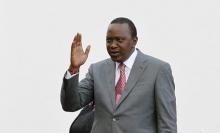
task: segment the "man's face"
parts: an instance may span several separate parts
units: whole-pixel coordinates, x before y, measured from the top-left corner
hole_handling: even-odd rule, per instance
[[[132,37],[131,34],[128,24],[124,23],[123,24],[113,23],[115,24],[110,24],[107,31],[106,42],[106,44],[107,50],[112,60],[118,62],[123,62],[127,59],[128,59],[130,55],[131,55],[135,48],[136,42],[137,44],[137,39],[136,37]]]

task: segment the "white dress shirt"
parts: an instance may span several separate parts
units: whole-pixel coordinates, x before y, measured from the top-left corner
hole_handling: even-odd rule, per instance
[[[131,70],[134,63],[135,59],[137,55],[137,50],[135,49],[133,53],[131,55],[127,60],[123,62],[125,65],[125,69],[126,81],[127,81]],[[116,62],[115,64],[117,69],[116,68],[115,75],[116,75],[115,80],[115,84],[116,86],[118,79],[119,81],[120,73],[120,69],[118,67],[120,63]],[[78,74],[78,73],[71,75],[69,71],[67,71],[65,77],[67,79],[69,79]]]
[[[127,60],[122,63],[125,64],[125,71],[126,83],[130,74],[130,72],[134,63],[135,59],[137,55],[137,50],[135,49],[133,53],[131,55]],[[120,71],[119,67],[118,67],[120,63],[116,62],[115,65],[116,63],[116,68],[117,68],[115,72],[116,77],[115,78],[115,85],[116,85],[118,80],[119,80],[120,75]]]

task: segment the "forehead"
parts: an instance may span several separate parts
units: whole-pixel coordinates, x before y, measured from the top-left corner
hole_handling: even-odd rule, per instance
[[[112,23],[114,24],[110,24],[107,31],[107,36],[112,35],[118,36],[116,35],[121,36],[131,36],[130,30],[128,24],[126,23],[119,24],[117,23]]]

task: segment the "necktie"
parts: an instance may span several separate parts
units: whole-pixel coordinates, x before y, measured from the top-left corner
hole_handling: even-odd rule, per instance
[[[120,76],[115,88],[115,97],[116,103],[117,105],[121,97],[123,91],[125,87],[126,82],[125,69],[125,65],[122,63],[120,63],[119,66],[120,72]]]

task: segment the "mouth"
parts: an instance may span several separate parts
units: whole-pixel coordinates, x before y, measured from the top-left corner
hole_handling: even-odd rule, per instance
[[[120,55],[120,52],[116,51],[110,51],[110,56],[111,56],[115,57]]]

